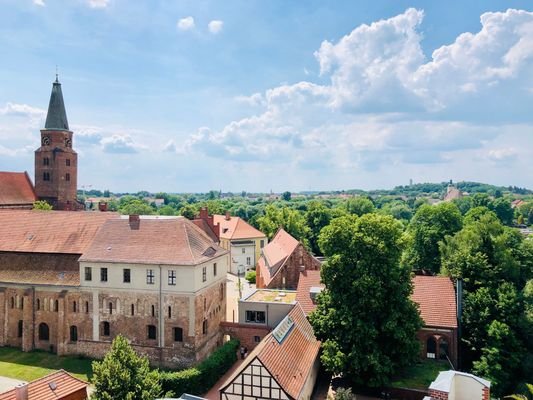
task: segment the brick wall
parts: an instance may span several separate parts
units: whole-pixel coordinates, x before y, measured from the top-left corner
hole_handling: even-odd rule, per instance
[[[304,266],[305,270],[320,270],[320,263],[308,253],[302,244],[300,243],[293,253],[289,257],[283,266],[280,271],[278,271],[268,285],[265,287],[262,277],[260,276],[258,288],[263,288],[274,289],[276,288],[291,289],[295,290],[298,285],[299,276],[301,271],[300,267]]]
[[[484,387],[482,390],[482,400],[490,400],[490,388]]]
[[[270,328],[260,325],[241,324],[237,323],[229,322],[222,322],[221,325],[224,334],[228,335],[232,338],[236,338],[240,341],[241,345],[247,348],[249,352],[256,347],[259,342],[270,332]],[[259,340],[255,339],[259,338]]]
[[[448,393],[432,389],[430,389],[429,392],[430,397],[435,400],[448,400]]]

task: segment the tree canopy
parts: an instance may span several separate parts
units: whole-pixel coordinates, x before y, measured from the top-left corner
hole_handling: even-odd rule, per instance
[[[416,306],[410,299],[412,286],[409,269],[400,266],[400,257],[402,250],[401,225],[390,216],[366,214],[361,217],[349,216],[334,219],[320,234],[319,244],[327,258],[321,269],[321,277],[327,288],[318,296],[317,309],[311,314],[310,319],[318,339],[322,341],[323,350],[321,360],[326,369],[335,374],[342,374],[354,383],[375,386],[386,384],[391,376],[400,368],[413,362],[419,355],[419,343],[415,336],[421,322]]]

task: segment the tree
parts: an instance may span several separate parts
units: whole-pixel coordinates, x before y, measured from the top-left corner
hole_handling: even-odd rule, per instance
[[[322,254],[318,244],[318,240],[320,232],[323,228],[329,224],[332,218],[332,211],[324,205],[323,202],[315,201],[311,201],[308,205],[307,211],[305,214],[306,223],[310,230],[309,235],[309,239],[311,250],[314,254],[318,255]]]
[[[305,245],[308,245],[308,237],[310,231],[306,224],[303,216],[296,210],[286,207],[279,208],[273,205],[268,205],[265,209],[265,214],[257,219],[259,230],[266,234],[270,240],[280,227],[281,227],[291,235]]]
[[[38,200],[33,203],[33,210],[50,211],[54,208],[49,204],[49,203],[44,200]]]
[[[457,207],[452,203],[446,202],[434,206],[428,205],[424,205],[420,206],[409,224],[407,231],[407,236],[410,242],[409,246],[403,257],[403,262],[407,265],[416,270],[427,270],[437,274],[440,270],[440,263],[439,242],[443,240],[447,235],[451,235],[461,229],[462,223],[462,217]]]
[[[495,214],[484,207],[476,207],[466,214],[464,227],[452,237],[447,237],[441,245],[442,272],[455,278],[463,280],[463,304],[461,354],[463,354],[463,367],[491,380],[493,384],[493,393],[498,396],[511,391],[521,380],[531,376],[533,366],[529,361],[532,353],[531,326],[527,318],[527,282],[533,272],[533,247],[530,240],[524,240],[518,231],[503,226],[501,222]]]
[[[489,208],[494,211],[503,224],[509,226],[513,223],[514,211],[511,206],[510,200],[503,198],[498,198],[494,200],[494,201],[490,203]]]
[[[360,216],[365,215],[363,214],[371,213],[375,211],[375,207],[371,200],[365,197],[356,197],[347,201],[346,206],[348,212],[355,215]]]
[[[326,288],[318,297],[317,309],[309,316],[317,338],[322,341],[322,353],[321,360],[326,369],[334,374],[341,374],[355,384],[364,384],[375,387],[388,383],[391,376],[401,368],[416,360],[419,353],[419,343],[415,335],[422,324],[416,306],[410,299],[412,288],[410,270],[401,266],[399,262],[402,249],[401,224],[390,216],[374,214],[367,214],[360,217],[351,216],[334,219],[320,234],[319,244],[327,258],[321,269],[321,276]]]
[[[291,199],[291,192],[287,191],[286,191],[284,192],[283,192],[281,196],[282,200],[286,201],[290,201]]]
[[[198,212],[196,207],[194,205],[190,204],[186,204],[179,210],[179,214],[190,220],[193,220],[196,216]]]
[[[97,400],[113,400],[117,399],[132,400],[152,400],[160,396],[162,391],[157,370],[150,371],[148,359],[145,357],[138,356],[128,342],[123,336],[119,335],[113,341],[111,348],[102,361],[95,361],[92,363],[93,375],[92,381],[95,387],[95,390],[91,397]]]
[[[139,215],[149,215],[154,214],[154,210],[146,201],[139,199],[135,198],[126,202],[119,206],[119,211],[121,214],[134,215],[134,214]]]

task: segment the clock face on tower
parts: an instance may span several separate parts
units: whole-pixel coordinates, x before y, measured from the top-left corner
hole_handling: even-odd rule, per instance
[[[67,137],[66,139],[65,137],[64,144],[65,142],[65,147],[70,148],[72,145],[72,141],[71,139]]]
[[[42,144],[43,146],[47,146],[50,145],[51,141],[49,136],[43,136],[42,139]]]

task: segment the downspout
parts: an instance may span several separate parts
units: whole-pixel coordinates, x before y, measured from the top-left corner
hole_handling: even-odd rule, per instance
[[[35,295],[35,288],[36,287],[32,286],[32,350],[36,349],[35,348],[35,321],[36,317],[35,312],[35,302],[36,304]]]
[[[164,333],[163,328],[163,320],[164,316],[163,312],[162,295],[162,279],[163,281],[162,272],[162,268],[159,264],[159,275],[160,279],[159,288],[159,317],[158,321],[159,329],[158,343],[159,347],[159,362],[160,366],[162,365],[163,351],[162,344],[163,346],[163,337]]]
[[[462,364],[460,346],[461,339],[462,333],[462,311],[463,307],[462,303],[463,299],[463,282],[461,278],[458,278],[456,284],[456,294],[457,300],[456,298],[457,306],[457,352],[457,369],[461,371]]]

